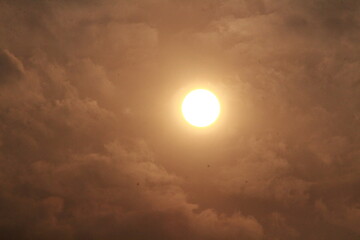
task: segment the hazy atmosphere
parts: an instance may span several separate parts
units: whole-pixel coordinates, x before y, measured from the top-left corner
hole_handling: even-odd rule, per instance
[[[360,240],[360,0],[180,0],[0,0],[0,239],[9,240],[256,240]],[[188,91],[204,87],[215,93],[221,104],[221,114],[216,122],[205,128],[197,128],[188,124],[181,114],[181,102]]]

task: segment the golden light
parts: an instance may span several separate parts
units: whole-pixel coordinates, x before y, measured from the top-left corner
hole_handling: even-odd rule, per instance
[[[199,127],[206,127],[210,125],[216,121],[220,113],[220,104],[216,96],[211,92],[207,90],[203,89],[196,89],[187,94],[183,101],[182,106],[182,112],[184,117],[187,122],[194,126]]]

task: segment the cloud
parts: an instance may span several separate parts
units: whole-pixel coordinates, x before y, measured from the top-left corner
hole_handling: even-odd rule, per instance
[[[360,86],[359,31],[359,4],[356,0],[276,1],[271,0],[241,1],[165,1],[161,0],[127,1],[13,1],[1,0],[0,5],[0,143],[0,239],[196,239],[359,239],[359,155]],[[207,133],[194,133],[171,118],[172,98],[196,80],[219,91],[223,105],[223,121]]]
[[[1,68],[0,71],[2,75],[3,76],[0,76],[3,82],[6,83],[6,81],[12,82],[18,80],[16,79],[21,78],[22,74],[24,73],[24,69],[22,63],[12,54],[7,50],[5,50],[1,53],[0,58],[0,64]]]
[[[195,239],[216,239],[224,237],[235,239],[241,236],[248,239],[259,239],[263,234],[261,225],[252,217],[248,217],[238,213],[228,216],[209,209],[196,213],[198,206],[189,202],[185,193],[181,186],[181,179],[170,173],[155,160],[152,152],[144,141],[130,136],[118,136],[112,132],[120,129],[113,113],[99,106],[95,100],[97,88],[81,86],[81,78],[74,85],[66,79],[66,68],[57,64],[49,64],[44,58],[32,59],[34,66],[23,70],[23,76],[15,86],[3,86],[1,90],[5,93],[10,90],[15,96],[8,94],[2,95],[2,108],[3,112],[2,125],[1,185],[3,190],[1,196],[1,212],[3,217],[0,223],[2,237],[22,239],[30,238],[43,239],[97,239],[101,238],[114,239],[121,238],[143,239],[143,237],[181,239],[186,236]],[[107,82],[105,75],[99,75],[96,82],[97,86],[106,86],[105,90],[113,91],[113,85]],[[82,63],[94,72],[98,69],[85,59]],[[7,51],[20,65],[21,61]],[[213,233],[208,232],[208,226],[212,226]],[[82,69],[81,65],[76,68],[81,74]],[[79,75],[86,78],[86,72]],[[90,95],[82,95],[81,90]]]

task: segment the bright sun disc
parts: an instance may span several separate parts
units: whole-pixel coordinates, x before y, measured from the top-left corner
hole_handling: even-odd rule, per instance
[[[199,89],[189,92],[183,101],[182,106],[182,112],[184,117],[187,122],[194,126],[199,127],[204,127],[208,126],[214,122],[215,122],[218,117],[220,113],[220,104],[216,96],[211,92],[207,90],[203,89]]]

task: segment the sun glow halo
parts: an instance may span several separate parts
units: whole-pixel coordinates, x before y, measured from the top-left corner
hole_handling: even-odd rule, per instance
[[[183,101],[182,106],[182,112],[184,117],[187,122],[196,127],[206,127],[210,125],[216,121],[220,113],[220,104],[216,96],[211,92],[207,90],[203,89],[196,89],[187,94]]]

